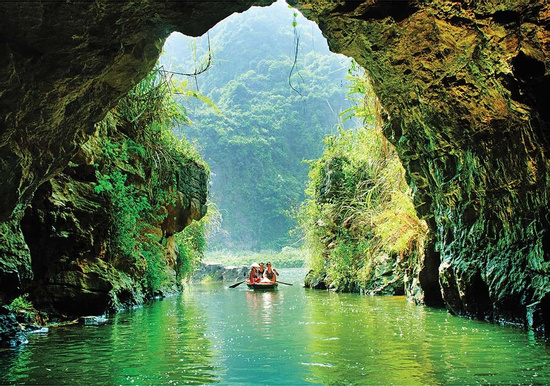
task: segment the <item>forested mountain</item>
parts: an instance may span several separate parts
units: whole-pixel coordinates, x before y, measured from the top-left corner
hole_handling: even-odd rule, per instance
[[[317,26],[304,18],[281,1],[268,8],[254,8],[243,14],[234,15],[213,28],[206,36],[196,39],[174,34],[167,40],[163,62],[166,69],[177,73],[193,73],[208,69],[195,77],[175,76],[188,81],[189,85],[214,102],[218,110],[197,102],[187,101],[186,105],[193,124],[180,128],[189,141],[197,143],[200,152],[211,168],[211,199],[217,206],[222,216],[222,230],[210,239],[210,246],[219,249],[278,249],[294,242],[288,232],[296,224],[287,212],[303,200],[309,166],[302,160],[318,158],[322,152],[322,139],[328,133],[334,130],[339,121],[338,112],[346,108],[348,58],[331,53]]]

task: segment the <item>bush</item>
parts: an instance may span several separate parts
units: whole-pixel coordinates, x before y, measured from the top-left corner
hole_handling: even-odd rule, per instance
[[[32,302],[28,300],[28,294],[24,294],[16,298],[12,301],[10,305],[7,306],[9,310],[13,312],[26,311],[30,311],[34,309]]]
[[[174,99],[171,91],[175,86],[158,67],[128,93],[97,127],[109,139],[102,143],[102,159],[96,166],[96,193],[104,195],[106,199],[110,234],[109,255],[114,266],[133,274],[149,293],[155,293],[168,281],[166,253],[163,236],[154,234],[153,230],[166,217],[165,207],[175,202],[177,197],[177,170],[191,160],[209,170],[194,148],[184,139],[177,139],[171,130],[174,125],[189,122],[186,112]],[[193,259],[190,254],[184,254],[177,262],[180,267],[193,264],[184,260]],[[202,228],[195,228],[191,229],[201,232]]]
[[[194,222],[184,229],[184,231],[176,235],[176,240],[178,251],[177,270],[177,274],[180,281],[188,279],[199,265],[204,256],[204,251],[206,247],[205,226],[208,222],[208,215],[206,217],[197,222]]]
[[[363,119],[363,126],[353,130],[339,130],[338,134],[325,138],[326,148],[321,158],[310,162],[310,182],[306,191],[309,197],[304,203],[298,213],[299,224],[304,235],[309,253],[310,278],[315,282],[323,281],[327,287],[343,291],[380,292],[390,285],[397,287],[405,272],[415,268],[421,254],[427,227],[416,215],[412,201],[412,194],[405,180],[405,172],[393,147],[383,136],[378,115],[378,103],[369,90],[368,81],[365,74],[355,74],[351,77],[352,83],[351,92],[363,95],[359,100],[363,106],[345,111],[346,116],[355,116]],[[352,67],[352,73],[360,69]]]

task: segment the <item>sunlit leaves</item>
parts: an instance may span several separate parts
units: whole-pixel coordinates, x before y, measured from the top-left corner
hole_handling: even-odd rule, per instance
[[[321,276],[329,287],[344,291],[366,291],[379,292],[391,285],[403,286],[402,277],[404,272],[416,263],[415,259],[420,254],[427,227],[416,215],[404,174],[404,170],[394,149],[382,135],[378,115],[378,103],[371,90],[364,71],[353,65],[350,72],[351,85],[349,89],[350,97],[357,105],[342,112],[343,120],[358,118],[363,124],[360,128],[345,130],[340,128],[338,133],[325,139],[326,149],[321,159],[310,161],[310,183],[306,191],[309,196],[298,215],[311,255],[310,266],[314,275]]]
[[[171,130],[172,126],[190,123],[185,109],[174,98],[174,93],[189,98],[201,99],[198,93],[189,91],[184,82],[176,83],[158,67],[128,93],[97,127],[108,139],[101,144],[102,157],[97,164],[95,193],[104,195],[108,204],[110,241],[109,252],[113,266],[135,274],[147,292],[154,293],[171,280],[166,272],[167,262],[162,236],[158,234],[159,225],[166,217],[166,206],[177,202],[177,170],[188,162],[203,163],[195,149],[186,140],[176,138]]]

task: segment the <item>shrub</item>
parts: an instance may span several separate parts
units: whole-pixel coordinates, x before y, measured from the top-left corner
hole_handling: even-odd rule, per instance
[[[13,312],[26,311],[30,311],[34,309],[32,302],[28,300],[28,294],[24,294],[16,298],[8,305],[8,309]]]
[[[189,122],[186,112],[171,94],[175,85],[157,68],[127,94],[97,127],[108,139],[101,144],[102,160],[96,166],[96,193],[104,195],[108,206],[110,240],[109,253],[113,264],[134,274],[148,292],[156,293],[168,280],[166,253],[162,237],[150,232],[166,217],[163,207],[175,203],[177,196],[177,170],[191,160],[207,168],[195,149],[184,139],[177,139],[170,129],[175,125]],[[193,266],[191,254],[187,253],[177,260],[179,266]],[[202,226],[192,225],[190,232],[202,232]]]
[[[340,129],[338,133],[325,139],[326,148],[321,158],[310,162],[310,182],[306,191],[309,197],[298,212],[298,220],[310,253],[309,264],[312,276],[321,276],[327,286],[340,291],[381,291],[387,285],[395,283],[417,262],[427,230],[425,223],[417,218],[412,201],[412,194],[405,180],[405,172],[393,147],[383,136],[378,112],[378,102],[370,90],[367,77],[358,67],[352,67],[350,74],[352,95],[359,93],[362,97],[352,99],[360,102],[360,106],[345,111],[344,116],[348,118],[353,116],[362,119],[363,125],[353,130]]]

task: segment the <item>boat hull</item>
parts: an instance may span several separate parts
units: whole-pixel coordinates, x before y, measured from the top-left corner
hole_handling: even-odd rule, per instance
[[[252,289],[256,291],[269,290],[276,290],[278,286],[278,282],[270,283],[251,283],[247,282],[246,285],[247,283],[248,288]]]

